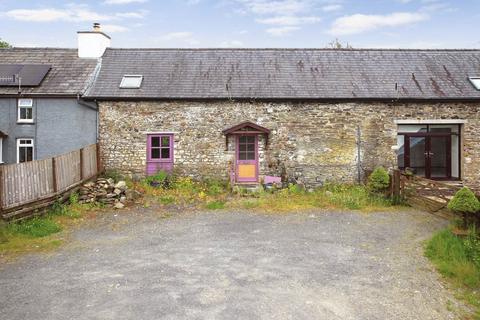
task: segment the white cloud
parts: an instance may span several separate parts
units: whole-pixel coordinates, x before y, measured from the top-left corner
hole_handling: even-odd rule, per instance
[[[105,0],[104,3],[104,4],[113,5],[132,4],[130,3],[143,3],[147,1],[148,0]]]
[[[121,18],[128,18],[139,19],[143,19],[148,13],[148,11],[146,10],[140,10],[138,11],[128,12],[116,13],[115,16]]]
[[[225,48],[235,48],[244,47],[244,43],[242,41],[236,40],[232,40],[228,41],[225,41],[220,44],[220,47]]]
[[[300,29],[299,27],[291,26],[288,26],[284,27],[270,28],[266,30],[267,33],[273,36],[280,37],[288,35],[295,31],[299,30]]]
[[[385,27],[394,27],[401,26],[423,21],[429,19],[428,15],[423,13],[407,12],[397,12],[392,14],[382,15],[374,15],[356,14],[339,18],[335,20],[328,33],[335,35],[340,35],[357,34]]]
[[[63,9],[16,9],[8,11],[2,13],[2,15],[6,16],[15,20],[37,22],[67,21],[103,21],[112,20],[113,16],[99,14],[83,7],[73,7],[75,8]]]
[[[296,26],[306,24],[310,24],[319,22],[321,20],[319,17],[311,16],[307,17],[293,16],[279,16],[275,17],[258,19],[256,21],[262,24],[271,25],[292,26]]]
[[[272,14],[277,15],[288,15],[295,14],[306,11],[310,6],[310,1],[306,0],[279,0],[275,1],[267,0],[236,0],[240,3],[250,12],[254,14],[261,15],[268,15]]]
[[[329,12],[338,11],[342,9],[343,7],[342,5],[338,4],[332,4],[324,6],[323,5],[322,10],[325,12]]]
[[[126,27],[118,25],[112,24],[105,24],[103,25],[102,26],[102,31],[110,33],[126,32],[130,30]]]

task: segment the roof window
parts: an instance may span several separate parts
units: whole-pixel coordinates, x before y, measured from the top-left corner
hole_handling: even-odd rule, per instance
[[[133,89],[135,89],[140,88],[143,80],[143,76],[141,75],[124,75],[120,84],[120,88]]]
[[[469,79],[473,86],[478,90],[480,90],[480,77],[469,77]]]

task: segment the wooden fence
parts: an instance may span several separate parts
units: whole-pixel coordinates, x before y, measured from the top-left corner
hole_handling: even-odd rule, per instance
[[[101,171],[101,167],[99,156],[98,144],[93,144],[78,150],[52,158],[16,164],[6,165],[0,166],[0,216],[5,219],[9,219],[20,215],[23,216],[37,209],[47,206],[72,189],[95,176]]]
[[[448,203],[454,195],[462,186],[460,182],[456,183],[452,182],[446,183],[447,182],[436,181],[412,175],[407,174],[398,170],[394,170],[392,177],[392,195],[403,198],[409,205],[428,211],[432,213],[437,213],[441,215],[448,215],[450,214],[447,208]]]

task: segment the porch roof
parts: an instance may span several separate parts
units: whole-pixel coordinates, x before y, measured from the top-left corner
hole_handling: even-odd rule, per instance
[[[0,132],[0,138],[8,137],[9,136],[5,133],[1,131]]]
[[[268,135],[270,133],[270,129],[261,126],[250,121],[245,121],[232,127],[226,129],[222,131],[224,135],[238,134],[245,133],[251,133],[264,134]]]

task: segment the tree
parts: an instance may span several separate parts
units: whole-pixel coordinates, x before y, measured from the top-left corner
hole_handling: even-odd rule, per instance
[[[0,38],[0,48],[10,48],[12,47],[9,43],[5,41]]]
[[[329,48],[336,49],[353,49],[353,48],[348,42],[344,44],[337,38],[335,40],[329,43],[328,43],[327,47]]]

